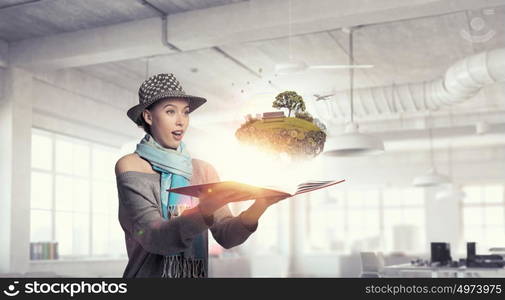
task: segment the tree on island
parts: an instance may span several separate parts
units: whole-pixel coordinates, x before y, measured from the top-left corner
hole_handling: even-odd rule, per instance
[[[275,108],[280,109],[284,108],[288,109],[288,117],[290,117],[291,111],[300,112],[298,111],[304,112],[306,108],[302,97],[295,92],[293,91],[286,91],[277,95],[275,99],[276,99],[273,103],[272,107]]]

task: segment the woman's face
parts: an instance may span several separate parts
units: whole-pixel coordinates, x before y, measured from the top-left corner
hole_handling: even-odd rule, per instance
[[[150,126],[151,134],[160,145],[167,148],[177,149],[184,135],[189,124],[189,104],[187,100],[175,98],[173,99],[166,99],[158,101],[150,110],[144,110],[143,115],[144,119]]]

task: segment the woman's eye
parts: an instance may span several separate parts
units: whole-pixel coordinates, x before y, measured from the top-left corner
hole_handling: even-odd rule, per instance
[[[168,113],[172,114],[176,112],[173,110],[168,110],[167,113]]]
[[[188,115],[189,115],[190,112],[189,111],[185,111],[185,114]]]

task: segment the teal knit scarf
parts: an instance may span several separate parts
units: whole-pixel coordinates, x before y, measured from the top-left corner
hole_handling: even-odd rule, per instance
[[[161,172],[161,184],[160,197],[162,204],[162,217],[169,220],[171,216],[177,216],[182,212],[181,210],[191,207],[191,197],[179,194],[167,192],[167,189],[172,188],[185,186],[189,185],[192,175],[192,162],[191,157],[187,151],[184,143],[182,141],[176,151],[175,150],[162,147],[151,135],[147,134],[137,146],[136,151],[139,155],[150,162],[154,170]]]
[[[194,206],[191,196],[168,192],[167,189],[185,186],[189,185],[192,177],[192,160],[190,155],[187,151],[185,145],[182,141],[176,150],[163,147],[150,135],[146,134],[136,148],[136,153],[143,158],[149,161],[153,169],[161,173],[160,191],[160,195],[162,210],[162,218],[167,219],[178,216],[186,209]],[[192,247],[194,253],[184,252],[166,255],[164,259],[164,268],[162,277],[205,277],[205,268],[203,260],[205,253],[205,242],[203,234],[195,236]]]

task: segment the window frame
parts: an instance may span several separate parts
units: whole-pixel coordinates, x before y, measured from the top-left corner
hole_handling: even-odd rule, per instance
[[[463,254],[466,254],[466,242],[477,242],[477,249],[479,249],[479,241],[470,240],[466,238],[465,233],[468,226],[465,222],[465,208],[469,208],[473,207],[480,208],[485,210],[488,207],[505,207],[505,185],[503,182],[495,181],[487,181],[485,182],[471,183],[463,184],[461,188],[464,189],[468,187],[478,187],[479,189],[480,198],[478,202],[469,203],[464,200],[468,199],[466,197],[459,200],[459,204],[460,212],[459,210],[460,224],[460,232],[461,242],[458,251]],[[483,195],[484,195],[484,188],[490,186],[500,186],[502,189],[501,201],[493,203],[488,203]],[[479,231],[485,232],[491,228],[499,228],[499,225],[490,225],[486,222],[482,222],[479,226]],[[505,209],[503,209],[502,215],[504,224],[500,227],[505,231]],[[489,249],[481,249],[480,252],[487,252]],[[489,246],[491,245],[484,244],[484,246]],[[481,243],[480,243],[482,248],[482,241]]]
[[[51,169],[49,170],[39,168],[33,166],[32,158],[30,161],[30,176],[35,172],[51,175],[52,182],[51,209],[33,208],[30,199],[30,217],[32,211],[47,211],[51,213],[51,237],[50,241],[56,241],[56,213],[87,214],[88,229],[87,227],[89,244],[86,250],[86,254],[75,254],[74,248],[71,255],[62,255],[59,252],[59,259],[64,260],[78,260],[111,259],[126,258],[126,248],[118,255],[117,253],[105,254],[96,254],[94,250],[93,219],[94,215],[93,206],[93,197],[94,193],[93,186],[95,181],[97,182],[114,184],[113,180],[109,180],[102,178],[95,178],[93,175],[93,152],[95,148],[115,149],[119,156],[122,148],[116,146],[84,138],[33,126],[31,132],[31,140],[35,134],[48,137],[51,141]],[[73,206],[71,210],[63,209],[56,209],[56,190],[57,186],[56,179],[59,176],[73,180],[77,179],[86,180],[86,184],[89,190],[88,197],[88,206],[86,212],[76,211]],[[62,172],[56,170],[56,144],[58,140],[65,140],[69,142],[73,145],[78,143],[86,146],[89,152],[88,170],[86,175],[79,175]],[[107,213],[99,213],[113,218],[118,213],[110,210],[110,203],[108,203]],[[30,236],[30,243],[39,242],[39,240],[32,240]],[[40,260],[30,260],[34,262]],[[29,186],[32,188],[33,184]],[[46,242],[41,240],[40,242]]]
[[[344,218],[344,227],[343,229],[344,235],[342,239],[348,241],[341,250],[319,250],[313,247],[309,236],[312,224],[311,223],[312,213],[311,215],[313,201],[306,201],[306,223],[304,227],[304,237],[307,242],[303,250],[305,254],[312,255],[346,255],[352,253],[349,237],[351,231],[349,221],[349,211],[351,210],[358,209],[349,206],[349,192],[356,191],[372,191],[377,192],[378,202],[377,208],[372,205],[367,207],[367,211],[377,210],[379,226],[378,236],[380,240],[379,243],[382,249],[386,247],[386,234],[385,211],[389,209],[398,209],[402,210],[409,209],[419,209],[422,213],[424,219],[423,226],[420,233],[426,235],[426,208],[424,200],[426,195],[424,191],[420,191],[421,195],[422,203],[411,205],[386,205],[384,199],[386,190],[393,189],[403,191],[412,189],[413,190],[417,190],[417,188],[400,186],[383,187],[365,186],[354,186],[340,190],[343,202],[340,208],[344,210],[343,214]],[[326,190],[326,194],[325,197],[330,197],[331,190]],[[390,246],[384,251],[397,251]],[[335,203],[334,205],[339,205]]]

